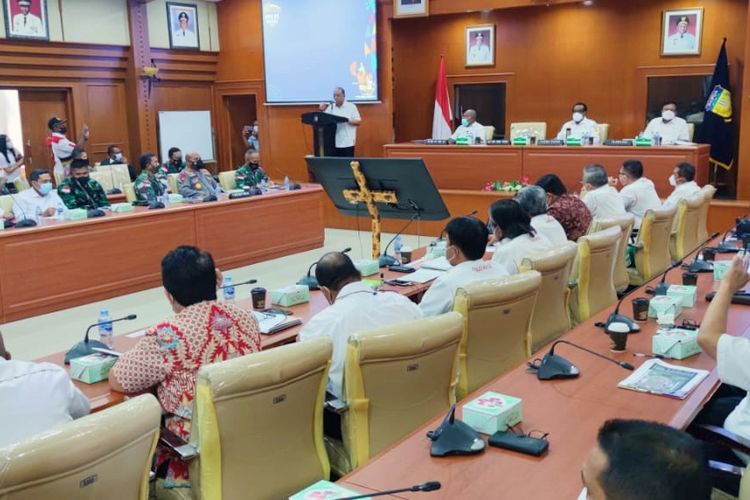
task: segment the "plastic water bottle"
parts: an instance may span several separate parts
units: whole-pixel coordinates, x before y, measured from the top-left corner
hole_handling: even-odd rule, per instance
[[[588,142],[589,136],[588,132],[583,132],[581,139],[581,144],[584,145],[588,145]]]
[[[231,276],[225,274],[223,281],[223,294],[225,302],[234,302],[235,298],[235,288],[233,285],[233,281]]]
[[[168,207],[170,203],[169,198],[169,194],[166,191],[166,189],[162,195],[161,200],[165,207]]]
[[[652,140],[652,144],[656,146],[662,145],[661,144],[661,137],[659,133],[657,132],[655,133],[654,134]]]
[[[289,177],[287,176],[285,176],[283,183],[284,189],[285,191],[289,191],[290,185]]]
[[[398,265],[401,265],[402,259],[401,253],[403,245],[403,243],[400,235],[395,238],[394,243],[394,255]]]
[[[105,344],[109,349],[113,348],[113,325],[111,322],[105,323],[111,319],[109,313],[108,309],[101,309],[98,316],[97,323],[101,323],[98,327],[99,338],[101,342]]]
[[[260,188],[262,193],[267,193],[269,188],[268,187],[268,182],[266,178],[263,178],[260,183]]]
[[[57,206],[56,211],[57,209],[57,216],[58,220],[62,220],[63,216],[64,208],[62,204],[63,203],[58,203]]]

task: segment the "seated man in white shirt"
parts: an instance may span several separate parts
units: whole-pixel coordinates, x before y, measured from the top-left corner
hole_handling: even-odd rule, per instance
[[[711,478],[707,460],[700,442],[684,432],[660,423],[637,420],[608,420],[599,430],[596,444],[587,455],[581,470],[581,477],[585,488],[579,500],[646,500],[650,499],[669,500],[706,500],[711,498]]]
[[[13,205],[13,211],[15,218],[19,220],[29,218],[35,218],[38,210],[43,217],[52,217],[56,215],[58,208],[64,209],[64,204],[52,184],[52,180],[50,175],[46,169],[34,169],[30,175],[30,179],[31,189],[25,190],[14,196]]]
[[[476,121],[477,117],[476,111],[472,109],[468,109],[463,113],[461,125],[458,127],[452,135],[449,142],[455,142],[457,138],[467,137],[469,140],[469,144],[486,143],[485,128]]]
[[[65,370],[60,366],[50,363],[39,363],[11,360],[11,355],[6,350],[0,333],[0,409],[0,426],[3,430],[0,434],[0,448],[21,441],[88,414],[90,410],[88,399],[75,387]]]
[[[677,108],[676,104],[672,102],[668,102],[663,105],[661,116],[653,119],[648,124],[643,136],[650,139],[657,137],[661,137],[661,143],[666,145],[671,144],[675,144],[679,141],[686,142],[690,141],[688,125],[685,119],[676,116]]]
[[[299,339],[303,341],[321,337],[331,338],[333,345],[332,360],[327,388],[328,398],[345,398],[342,388],[344,365],[349,337],[354,333],[366,331],[396,323],[407,322],[422,317],[419,307],[407,298],[395,292],[377,292],[361,281],[361,275],[347,255],[337,252],[325,254],[318,262],[315,273],[322,293],[331,305],[317,314],[300,330]],[[326,433],[334,437],[340,436],[340,422],[332,412],[326,411]]]
[[[591,213],[594,220],[621,216],[627,213],[622,199],[616,189],[609,185],[609,181],[605,168],[600,165],[595,164],[584,167],[583,172],[582,189],[580,193],[581,199],[588,208]]]
[[[695,168],[691,163],[684,162],[677,165],[669,179],[669,183],[675,188],[664,203],[664,207],[671,206],[676,206],[680,200],[690,198],[701,192],[701,187],[694,181],[695,175]]]
[[[493,260],[494,264],[506,270],[506,274],[513,275],[519,273],[523,258],[553,249],[555,245],[546,237],[536,232],[532,226],[529,215],[523,210],[516,200],[498,200],[491,205],[489,212],[490,228],[493,233],[491,242],[496,242]]]
[[[561,224],[554,218],[547,214],[547,203],[546,192],[539,186],[531,185],[523,188],[517,193],[515,199],[523,210],[531,217],[530,224],[537,234],[544,236],[554,245],[563,245],[568,241],[565,231]]]
[[[600,137],[598,123],[587,117],[587,104],[580,102],[574,105],[572,109],[572,120],[565,123],[561,128],[557,136],[557,140],[565,140],[569,138],[578,139],[589,138],[593,138],[594,145],[600,142]]]
[[[473,282],[488,280],[505,277],[509,274],[500,266],[491,261],[484,261],[483,257],[485,253],[489,233],[485,224],[474,217],[460,217],[452,220],[448,223],[444,231],[447,239],[446,258],[452,267],[434,281],[423,297],[419,306],[425,316],[435,316],[451,311],[453,307],[456,291],[460,287]]]
[[[660,209],[662,205],[661,201],[655,189],[654,183],[649,179],[643,176],[643,166],[641,162],[637,160],[626,160],[620,170],[618,178],[610,180],[613,186],[616,186],[618,182],[623,186],[619,192],[627,212],[634,215],[635,219],[634,229],[639,229],[641,224],[642,219],[648,209]]]

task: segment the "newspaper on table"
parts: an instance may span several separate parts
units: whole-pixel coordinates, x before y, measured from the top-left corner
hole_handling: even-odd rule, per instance
[[[664,362],[658,359],[650,359],[642,364],[636,371],[618,384],[620,388],[660,395],[681,399],[685,399],[708,375],[709,371],[673,365]]]

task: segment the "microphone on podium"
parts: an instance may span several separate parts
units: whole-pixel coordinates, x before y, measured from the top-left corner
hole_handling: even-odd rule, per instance
[[[319,260],[317,260],[311,264],[307,271],[306,275],[301,278],[297,282],[298,285],[303,285],[307,286],[311,290],[319,290],[319,285],[316,277],[311,274],[313,267],[318,264]],[[345,254],[351,251],[351,247],[346,247],[341,253]]]
[[[137,318],[137,314],[131,314],[126,316],[119,318],[92,324],[86,329],[84,340],[77,343],[66,353],[64,360],[65,364],[70,364],[70,360],[97,352],[94,348],[108,350],[111,349],[105,344],[97,340],[89,340],[89,333],[92,328],[121,321],[134,320]]]
[[[396,489],[392,490],[347,497],[340,498],[340,500],[354,500],[395,494],[405,492],[428,492],[438,490],[441,488],[441,483],[437,481],[431,481],[404,488]]]

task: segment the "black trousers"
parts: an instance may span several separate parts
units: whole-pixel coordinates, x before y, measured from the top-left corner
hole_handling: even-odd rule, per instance
[[[334,156],[339,157],[354,157],[354,154],[355,148],[353,145],[352,147],[342,148],[335,148],[334,151]]]

